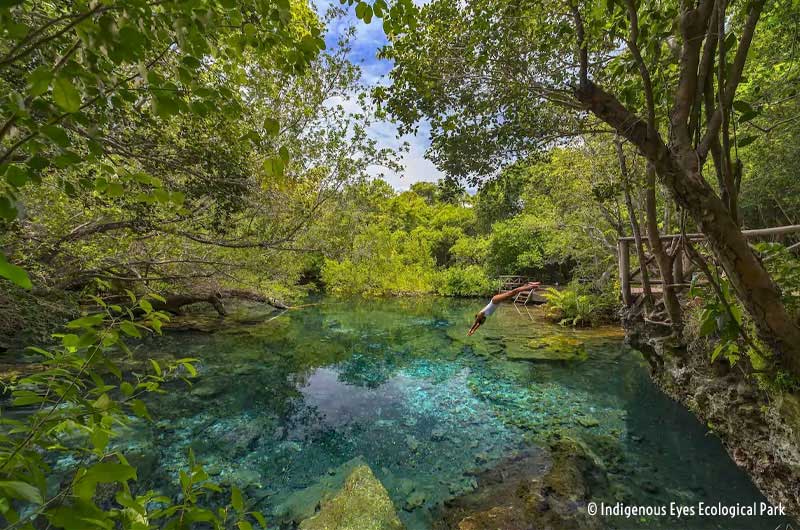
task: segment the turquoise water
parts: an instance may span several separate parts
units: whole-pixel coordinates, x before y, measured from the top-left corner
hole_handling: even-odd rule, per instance
[[[483,301],[414,298],[347,302],[326,299],[314,306],[288,312],[279,317],[211,333],[171,332],[148,346],[161,357],[198,357],[199,377],[191,388],[176,383],[171,392],[150,399],[155,424],[137,423],[121,443],[138,465],[143,483],[164,489],[184,466],[190,446],[217,481],[238,484],[277,527],[292,528],[292,520],[313,509],[316,493],[337,475],[337,468],[356,458],[365,461],[387,488],[405,524],[412,529],[431,528],[445,501],[470,492],[478,485],[475,476],[513,454],[543,444],[554,432],[584,440],[601,459],[613,489],[604,500],[643,505],[714,503],[733,504],[766,500],[728,457],[717,438],[685,410],[660,393],[650,381],[641,355],[623,345],[618,329],[574,331],[536,320],[505,305],[472,337],[465,337],[472,317]],[[780,519],[730,519],[659,519],[610,521],[615,528],[726,528],[775,529]],[[574,361],[513,360],[534,351],[582,352]]]

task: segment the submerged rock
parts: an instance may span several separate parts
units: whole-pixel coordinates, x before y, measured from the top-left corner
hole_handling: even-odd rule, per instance
[[[408,495],[405,502],[404,507],[405,511],[412,511],[419,507],[423,506],[426,500],[426,496],[424,492],[417,490],[415,490]]]
[[[313,516],[316,512],[318,507],[336,494],[352,471],[358,467],[366,465],[362,457],[356,457],[335,469],[329,470],[327,474],[306,488],[294,492],[280,500],[273,511],[274,515],[279,521],[289,523],[298,523]]]
[[[586,507],[587,500],[596,497],[608,487],[603,463],[581,442],[566,437],[559,438],[551,445],[549,454],[538,451],[532,451],[507,459],[494,468],[478,476],[479,487],[473,492],[448,502],[442,523],[434,528],[455,528],[459,530],[519,530],[542,529],[575,530],[596,530],[602,528],[602,520],[587,516]]]
[[[202,381],[194,384],[190,393],[194,397],[202,399],[210,399],[216,397],[224,392],[224,388],[211,382],[206,381]]]
[[[458,524],[458,530],[487,530],[491,529],[514,530],[530,530],[532,527],[525,520],[525,516],[523,511],[520,507],[514,506],[498,506],[490,509],[467,517],[461,520]]]
[[[515,349],[507,354],[507,359],[518,360],[566,361],[576,361],[588,359],[588,355],[583,341],[577,338],[563,335],[551,335],[533,340],[528,342],[529,349],[523,348]]]
[[[355,468],[347,478],[343,487],[330,501],[323,503],[320,512],[304,521],[299,526],[300,530],[403,530],[404,527],[397,515],[395,508],[385,488],[375,477],[369,467],[364,464]]]
[[[431,433],[431,440],[436,441],[444,441],[447,437],[445,430],[441,428],[435,428]]]

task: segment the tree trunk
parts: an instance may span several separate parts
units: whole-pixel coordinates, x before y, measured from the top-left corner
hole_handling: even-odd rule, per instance
[[[649,131],[645,122],[631,113],[615,98],[589,81],[584,81],[576,91],[576,96],[588,109],[634,144],[655,168],[658,178],[670,192],[678,205],[685,209],[705,235],[716,258],[725,271],[738,296],[753,319],[758,331],[759,338],[779,354],[781,364],[795,376],[800,378],[800,327],[791,319],[782,302],[779,289],[754,253],[725,205],[701,175],[699,158],[694,150],[685,148],[670,150],[657,132]]]
[[[635,244],[640,267],[640,274],[642,279],[644,302],[647,312],[652,311],[653,305],[653,299],[647,266],[647,259],[644,252],[640,227],[636,210],[634,207],[630,191],[630,186],[629,175],[622,145],[622,143],[616,138],[615,143],[622,178],[625,200]]]
[[[682,310],[674,288],[674,280],[672,272],[672,259],[665,250],[661,240],[658,226],[656,202],[656,174],[654,166],[648,163],[646,173],[647,177],[645,195],[646,193],[646,227],[651,250],[655,257],[657,265],[661,274],[664,304],[673,329],[679,335],[682,331]]]

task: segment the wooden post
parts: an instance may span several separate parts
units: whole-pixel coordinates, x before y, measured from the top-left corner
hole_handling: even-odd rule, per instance
[[[632,305],[632,298],[630,282],[630,267],[629,244],[628,240],[620,239],[618,242],[618,260],[622,297],[623,303],[627,306]]]

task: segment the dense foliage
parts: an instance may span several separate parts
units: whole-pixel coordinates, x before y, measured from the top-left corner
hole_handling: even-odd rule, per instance
[[[267,302],[291,290],[307,267],[312,251],[323,251],[311,234],[318,221],[336,210],[342,186],[365,179],[368,165],[394,165],[394,157],[365,133],[372,113],[348,114],[336,99],[360,97],[359,69],[346,60],[351,30],[332,51],[323,52],[322,21],[305,2],[223,2],[2,3],[0,54],[0,175],[0,275],[26,289],[36,285],[38,300],[46,301],[48,293],[75,293],[63,298],[81,301],[83,317],[68,320],[52,347],[28,349],[21,369],[3,373],[3,390],[13,413],[0,416],[0,519],[16,528],[189,528],[201,522],[215,528],[267,526],[259,513],[247,511],[240,491],[213,483],[191,455],[172,498],[136,487],[136,469],[115,448],[114,439],[126,423],[150,419],[141,397],[176,378],[188,381],[196,374],[190,358],[165,367],[149,359],[146,352],[129,350],[125,342],[159,330],[168,315],[187,303],[209,301],[223,314],[222,296],[242,296]],[[10,309],[2,321],[8,328],[58,316],[46,303],[21,306],[25,298],[3,284],[2,302]]]
[[[502,275],[528,275],[547,283],[564,283],[582,278],[591,279],[598,291],[614,290],[616,259],[616,238],[624,233],[627,215],[618,198],[619,181],[613,170],[613,157],[604,158],[596,153],[602,144],[593,143],[588,145],[556,149],[539,161],[517,164],[506,169],[497,180],[481,188],[473,196],[461,191],[457,200],[443,190],[447,184],[416,183],[406,192],[396,193],[380,180],[354,185],[344,190],[346,208],[340,212],[337,223],[350,229],[341,231],[334,247],[340,250],[327,254],[321,270],[321,281],[328,291],[341,294],[365,293],[375,295],[421,293],[435,293],[451,296],[490,295],[496,288],[495,278]]]
[[[613,318],[618,302],[617,239],[633,235],[632,267],[639,268],[643,292],[628,317],[656,321],[679,338],[687,334],[708,342],[709,360],[748,370],[769,391],[796,392],[800,386],[800,273],[794,240],[754,244],[741,229],[799,222],[797,50],[800,4],[791,0],[563,3],[556,0],[434,0],[419,8],[410,0],[344,1],[364,23],[380,22],[390,42],[380,54],[393,61],[390,86],[363,87],[359,68],[348,60],[354,30],[346,30],[334,49],[325,49],[325,26],[347,12],[337,8],[322,16],[302,0],[255,0],[22,2],[0,1],[0,325],[3,336],[21,326],[42,339],[42,311],[65,325],[46,346],[27,350],[24,369],[4,375],[2,391],[13,413],[0,415],[0,515],[14,528],[187,528],[198,522],[216,528],[267,526],[234,486],[214,484],[191,454],[172,496],[138,489],[136,469],[113,447],[121,426],[150,419],[142,397],[182,378],[190,384],[195,368],[189,357],[165,367],[126,345],[162,328],[170,314],[196,302],[210,303],[224,316],[226,298],[241,297],[277,305],[316,287],[333,294],[486,296],[496,291],[500,274],[526,275],[567,288],[548,290],[547,315],[565,325],[590,325]],[[385,149],[370,134],[371,123],[389,116],[397,119],[402,133],[414,131],[422,119],[431,124],[430,157],[447,176],[436,183],[417,183],[400,193],[375,174],[383,169],[400,171],[399,152]]]

